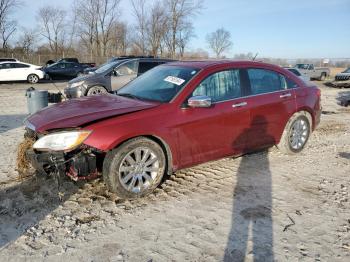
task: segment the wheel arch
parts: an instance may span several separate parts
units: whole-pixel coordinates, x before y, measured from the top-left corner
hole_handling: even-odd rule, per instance
[[[310,122],[311,126],[311,129],[313,132],[316,126],[316,121],[315,116],[312,109],[307,107],[303,107],[298,110],[299,111],[294,112],[294,113],[291,117],[297,113],[305,112],[310,116],[311,124]]]
[[[115,145],[114,146],[111,150],[119,147],[123,144],[131,140],[139,137],[143,137],[151,140],[157,143],[162,149],[165,155],[166,159],[166,165],[167,175],[171,175],[173,172],[173,154],[170,147],[166,141],[160,137],[155,135],[147,134],[143,134],[145,135],[139,135],[130,137],[121,141]]]

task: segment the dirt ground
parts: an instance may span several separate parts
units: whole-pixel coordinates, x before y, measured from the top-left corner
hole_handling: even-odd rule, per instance
[[[0,91],[0,261],[217,261],[350,261],[350,205],[349,198],[350,176],[350,109],[336,105],[336,98],[339,93],[349,91],[328,88],[317,82],[322,90],[323,111],[321,124],[313,134],[307,148],[300,155],[286,156],[275,150],[253,154],[242,157],[224,159],[177,172],[149,197],[133,201],[122,201],[107,192],[102,182],[98,180],[87,183],[75,183],[67,179],[61,182],[60,188],[53,177],[33,177],[20,181],[15,170],[15,150],[23,135],[22,122],[26,115],[25,90],[28,84],[1,84]],[[36,84],[38,88],[57,90],[50,84]],[[63,199],[59,199],[58,192],[64,192]],[[60,88],[64,87],[66,83],[57,83]]]

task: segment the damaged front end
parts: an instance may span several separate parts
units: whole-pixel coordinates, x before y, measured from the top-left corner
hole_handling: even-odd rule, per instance
[[[31,143],[26,144],[27,148],[25,150],[19,149],[17,165],[20,171],[20,167],[19,163],[21,163],[22,169],[29,165],[22,162],[24,158],[35,170],[46,174],[57,173],[61,175],[66,175],[75,181],[80,180],[84,180],[96,178],[100,175],[104,153],[96,149],[88,147],[82,143],[88,135],[84,138],[81,137],[81,133],[88,131],[71,130],[48,133],[44,135],[38,134],[34,131],[26,127],[25,141],[33,141],[31,146],[27,146]],[[26,154],[21,157],[21,153]]]

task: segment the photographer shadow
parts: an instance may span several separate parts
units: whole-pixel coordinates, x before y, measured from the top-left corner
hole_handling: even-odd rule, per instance
[[[243,149],[243,155],[236,175],[237,181],[233,193],[233,210],[232,215],[231,228],[227,242],[224,257],[224,262],[239,261],[244,261],[249,257],[254,261],[274,261],[273,246],[273,223],[271,214],[272,202],[271,174],[269,165],[268,152],[264,151],[253,154],[248,154],[250,146]],[[256,146],[261,150],[266,149],[269,145],[274,144],[274,137],[267,133],[267,129],[268,123],[264,117],[260,116],[254,118],[249,128],[245,129],[233,144],[233,147],[244,144],[254,144],[256,141]],[[268,144],[262,144],[260,138],[265,138],[262,140]]]

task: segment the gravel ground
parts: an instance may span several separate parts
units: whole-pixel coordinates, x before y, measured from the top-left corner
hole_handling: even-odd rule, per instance
[[[0,149],[2,153],[0,159],[0,256],[3,261],[161,261],[350,261],[350,205],[349,201],[350,173],[350,110],[336,105],[336,96],[341,90],[327,88],[317,81],[322,90],[323,115],[321,124],[313,134],[307,148],[300,154],[292,157],[283,155],[275,149],[237,158],[227,158],[177,172],[149,197],[132,201],[122,201],[107,192],[102,182],[97,180],[86,183],[75,183],[67,179],[59,187],[53,177],[32,177],[23,181],[18,180],[15,168],[15,150],[23,135],[22,121],[26,115],[24,91],[28,84],[4,84],[0,86]],[[57,90],[50,84],[36,84],[38,88]],[[59,199],[58,192],[64,192],[63,200]],[[57,83],[60,88],[64,87],[66,83]]]

